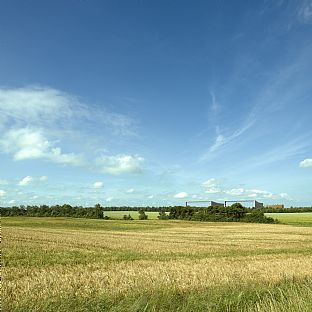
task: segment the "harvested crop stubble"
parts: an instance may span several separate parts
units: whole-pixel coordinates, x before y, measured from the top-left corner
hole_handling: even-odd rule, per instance
[[[44,302],[72,296],[81,298],[108,297],[113,301],[121,296],[125,298],[144,292],[156,293],[160,289],[186,293],[191,292],[201,292],[207,289],[222,289],[230,286],[238,290],[251,285],[274,285],[286,280],[301,280],[312,277],[312,227],[297,227],[282,225],[266,225],[256,224],[183,222],[161,221],[149,221],[152,227],[142,229],[139,221],[129,222],[127,231],[123,231],[118,228],[118,221],[102,221],[103,227],[94,228],[91,221],[84,223],[75,220],[75,226],[68,228],[63,220],[54,220],[60,224],[50,227],[43,218],[32,227],[19,225],[10,226],[10,220],[5,220],[4,233],[4,279],[3,296],[6,307],[10,306],[12,310],[27,306],[28,302],[39,306]],[[154,222],[159,226],[153,227]]]

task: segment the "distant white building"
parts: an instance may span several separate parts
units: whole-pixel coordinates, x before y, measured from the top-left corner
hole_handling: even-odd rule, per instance
[[[263,203],[259,202],[255,200],[227,200],[223,202],[225,203],[221,203],[213,201],[195,200],[193,201],[186,201],[185,205],[187,206],[200,207],[208,207],[212,206],[227,207],[231,206],[232,204],[239,203],[243,206],[249,208],[262,208],[264,207]]]
[[[224,207],[224,205],[223,203],[219,203],[214,201],[206,201],[200,200],[196,200],[194,201],[186,201],[186,206],[204,207],[216,206],[220,206]]]
[[[226,207],[230,206],[235,203],[240,203],[242,206],[250,208],[262,208],[264,207],[263,203],[259,202],[255,200],[236,200],[238,201],[232,200],[228,200],[224,202],[224,206]]]

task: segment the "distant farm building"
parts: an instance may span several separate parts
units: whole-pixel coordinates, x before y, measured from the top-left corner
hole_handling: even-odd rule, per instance
[[[204,207],[216,206],[220,206],[224,207],[224,205],[223,203],[219,203],[214,201],[204,201],[199,200],[195,201],[186,201],[186,206]]]
[[[264,207],[263,203],[259,202],[255,200],[228,200],[223,202],[225,203],[221,203],[213,201],[195,200],[193,201],[186,201],[185,205],[187,206],[200,207],[208,207],[212,206],[227,207],[233,205],[231,204],[239,203],[243,206],[245,207],[252,208],[262,208]],[[274,205],[277,206],[284,206],[282,205]]]

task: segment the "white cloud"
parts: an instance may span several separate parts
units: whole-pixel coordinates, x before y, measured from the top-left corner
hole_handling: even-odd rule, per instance
[[[298,16],[299,20],[303,23],[309,24],[312,23],[312,1],[310,0],[306,0],[302,2],[304,3],[303,4],[301,8],[300,8],[298,12]]]
[[[208,189],[204,192],[208,194],[214,194],[219,193],[222,191],[218,188],[212,187]]]
[[[93,184],[94,189],[95,188],[102,188],[103,186],[103,182],[99,181],[95,182]]]
[[[233,189],[226,191],[226,195],[227,194],[234,196],[238,196],[243,194],[244,193],[244,189],[242,188],[233,188]]]
[[[15,202],[15,200],[12,200],[8,201],[8,204],[14,204]]]
[[[205,193],[212,194],[220,193],[221,191],[221,190],[218,186],[219,183],[218,182],[215,178],[212,178],[202,183],[203,188],[204,186],[205,192]]]
[[[312,158],[308,159],[306,159],[300,162],[299,166],[302,168],[312,167]]]
[[[30,176],[27,176],[25,177],[21,180],[19,181],[18,185],[22,186],[26,186],[30,184],[33,180],[34,179]]]
[[[255,119],[251,114],[246,120],[242,127],[235,130],[231,131],[231,133],[226,133],[226,135],[220,133],[220,127],[216,125],[216,135],[214,143],[209,147],[208,151],[207,151],[201,156],[200,160],[204,161],[209,159],[212,153],[213,153],[222,148],[229,145],[248,130],[252,127],[255,122]]]
[[[106,198],[107,203],[108,202],[111,202],[114,198],[113,197],[110,197]]]
[[[226,143],[226,139],[223,135],[219,134],[216,137],[214,144],[209,148],[209,152],[213,152],[220,148],[220,147]]]
[[[143,172],[143,166],[144,158],[137,155],[130,155],[121,154],[113,156],[103,156],[96,159],[96,163],[100,172],[106,173],[114,175],[127,174],[137,174]]]
[[[154,197],[154,195],[149,195],[148,197],[149,199],[153,199]]]
[[[0,146],[5,153],[12,154],[15,161],[30,159],[36,159],[40,158],[49,160],[56,163],[65,164],[76,165],[74,166],[82,165],[83,163],[82,157],[73,153],[67,154],[62,153],[62,149],[58,147],[54,147],[54,143],[47,140],[40,130],[36,129],[26,128],[20,128],[18,129],[12,129],[6,132],[3,137],[0,141]]]
[[[174,198],[184,198],[188,196],[188,193],[184,192],[181,192],[177,193],[175,196],[174,194]]]
[[[129,188],[131,189],[126,190],[126,194],[127,193],[129,194],[134,193],[134,189],[133,188]]]
[[[103,109],[103,105],[100,109],[93,105],[85,104],[82,99],[76,96],[53,88],[37,86],[30,86],[22,88],[16,88],[12,89],[0,88],[0,123],[5,124],[14,122],[14,127],[24,127],[29,125],[42,128],[53,128],[60,127],[61,130],[71,128],[75,125],[77,129],[82,122],[91,126],[95,123],[100,123],[102,127],[105,126],[112,134],[123,135],[135,135],[133,128],[134,122],[132,119],[125,115],[109,112]]]
[[[212,91],[210,91],[211,101],[211,110],[215,116],[217,115],[220,110],[221,107],[219,103],[216,98],[215,93]]]
[[[215,187],[217,184],[217,180],[214,178],[212,178],[202,183],[202,186],[205,187],[209,188],[211,187]]]
[[[48,177],[46,176],[42,176],[38,179],[43,182],[44,182],[48,180]]]
[[[49,88],[35,87],[25,87],[27,88],[5,89],[0,89],[0,112],[7,120],[14,119],[19,124],[25,124],[29,123],[36,124],[42,124],[53,123],[59,119],[64,117],[71,118],[72,114],[71,106],[74,99],[73,97],[67,95],[61,91]]]
[[[249,191],[256,194],[263,195],[269,195],[273,193],[264,190],[252,189],[251,190],[247,190]]]
[[[4,180],[0,180],[0,185],[8,185],[8,181]]]
[[[4,197],[6,195],[6,191],[2,190],[0,190],[0,197]]]
[[[284,199],[291,200],[291,196],[290,198],[289,194],[285,193],[281,193],[279,194],[278,194],[280,198]]]

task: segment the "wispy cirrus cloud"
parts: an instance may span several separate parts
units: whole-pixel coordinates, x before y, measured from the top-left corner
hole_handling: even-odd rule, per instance
[[[59,127],[63,130],[67,128],[78,130],[80,124],[82,123],[86,126],[92,127],[92,124],[99,124],[112,134],[121,135],[135,135],[135,121],[128,116],[108,111],[102,106],[98,106],[87,103],[81,98],[72,94],[48,87],[36,86],[27,86],[20,88],[0,88],[0,109],[1,123],[2,127],[20,127],[31,126],[45,129]]]

